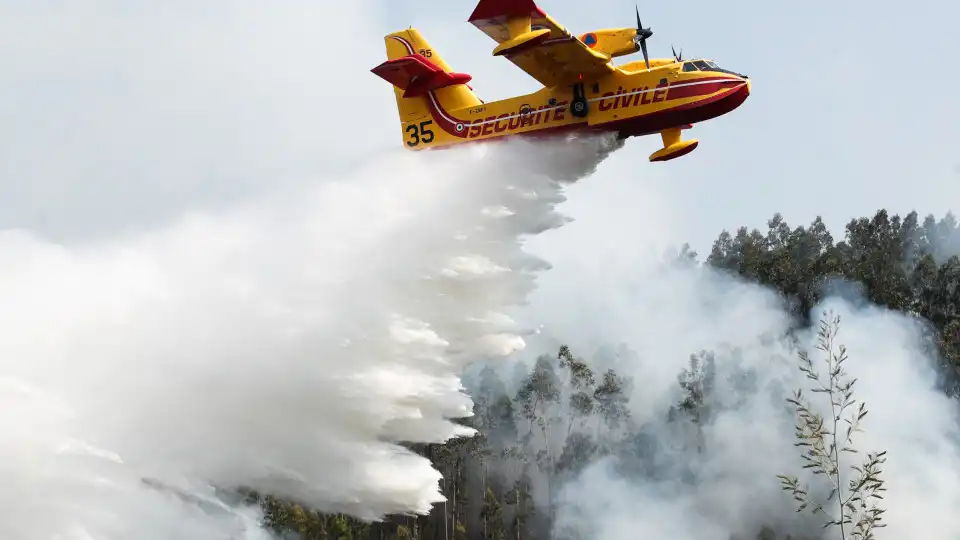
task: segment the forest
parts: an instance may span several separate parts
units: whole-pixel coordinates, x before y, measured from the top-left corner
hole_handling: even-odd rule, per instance
[[[564,346],[540,355],[531,366],[521,362],[507,375],[487,367],[464,382],[475,403],[474,416],[462,422],[478,430],[478,436],[414,448],[444,474],[441,486],[447,502],[437,506],[429,516],[392,516],[383,522],[363,523],[345,515],[324,515],[297,504],[265,495],[249,494],[265,511],[267,525],[285,538],[353,540],[373,539],[471,540],[580,539],[585,532],[567,528],[558,515],[559,488],[601,457],[611,461],[618,475],[642,481],[668,475],[695,481],[696,472],[683,459],[665,460],[656,448],[665,443],[649,433],[648,425],[631,417],[629,403],[636,382],[616,370],[614,359],[629,362],[630,349],[614,346],[597,351],[574,351]],[[836,323],[812,311],[838,281],[857,284],[866,301],[925,320],[927,346],[939,361],[939,387],[954,399],[960,391],[960,236],[956,219],[949,214],[939,220],[931,215],[920,221],[916,212],[902,217],[880,210],[873,216],[849,220],[842,240],[835,239],[819,217],[806,227],[790,227],[778,213],[768,221],[766,231],[742,227],[734,233],[722,231],[703,263],[686,247],[678,254],[679,263],[710,268],[775,289],[797,328],[820,328],[821,338],[830,343]],[[711,452],[698,435],[723,404],[713,398],[715,351],[690,351],[688,366],[676,375],[680,398],[662,413],[658,434],[669,433],[671,447],[681,449],[680,455],[696,456]],[[861,489],[876,492],[883,489],[870,472],[883,462],[882,453],[859,457],[867,461]],[[771,519],[741,540],[788,538]],[[809,425],[817,420],[805,414],[801,400],[790,409],[787,391],[783,397],[786,409]],[[784,477],[785,499],[800,488]],[[842,395],[850,391],[841,381],[831,381],[832,389]],[[801,370],[808,357],[801,351],[796,362]],[[854,421],[863,415],[853,411]]]

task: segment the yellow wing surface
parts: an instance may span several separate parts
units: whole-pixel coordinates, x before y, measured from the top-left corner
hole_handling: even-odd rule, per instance
[[[498,43],[493,54],[505,57],[547,88],[567,84],[573,84],[582,79],[594,79],[612,73],[615,69],[610,62],[610,56],[591,49],[537,6],[533,0],[481,0],[468,21]]]

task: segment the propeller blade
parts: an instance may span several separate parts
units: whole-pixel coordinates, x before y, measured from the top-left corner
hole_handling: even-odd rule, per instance
[[[649,71],[650,68],[649,57],[646,45],[646,39],[653,35],[652,30],[643,28],[639,13],[639,7],[635,5],[636,13],[636,22],[637,24],[636,35],[634,39],[636,45],[638,49],[642,50],[646,66]]]

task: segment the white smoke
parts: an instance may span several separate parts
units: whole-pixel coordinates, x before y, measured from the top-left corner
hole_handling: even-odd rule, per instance
[[[691,354],[704,349],[717,351],[718,398],[727,402],[739,398],[729,379],[737,368],[756,369],[755,390],[743,402],[719,414],[704,432],[705,459],[663,448],[664,458],[696,471],[697,483],[690,484],[682,471],[658,470],[659,479],[638,480],[625,477],[610,459],[595,463],[562,490],[556,532],[563,534],[575,529],[585,539],[658,536],[694,540],[752,539],[764,524],[784,532],[820,534],[823,516],[797,515],[792,497],[781,490],[776,474],[799,474],[825,496],[828,487],[803,475],[791,417],[781,414],[791,391],[802,386],[813,405],[823,410],[823,395],[809,392],[809,383],[798,369],[797,353],[785,335],[790,322],[773,291],[710,271],[665,263],[660,254],[667,243],[679,244],[684,212],[648,186],[632,187],[634,199],[658,210],[654,216],[608,210],[605,215],[575,214],[579,222],[543,236],[543,244],[534,250],[556,263],[543,278],[522,321],[543,326],[543,342],[530,342],[532,350],[564,343],[587,357],[601,345],[623,343],[636,353],[636,360],[622,359],[616,371],[633,378],[630,413],[650,434],[666,438],[668,431],[662,423],[668,407],[681,399],[677,376],[687,366]],[[843,468],[862,462],[867,452],[886,450],[884,520],[889,526],[875,531],[878,539],[911,536],[948,540],[960,535],[960,526],[947,517],[960,501],[960,433],[956,421],[956,404],[935,388],[934,360],[926,355],[917,321],[913,318],[833,296],[813,310],[814,321],[826,310],[842,316],[835,346],[846,345],[849,357],[844,366],[850,378],[857,378],[854,397],[863,401],[869,411],[853,444],[860,453],[843,455]],[[826,377],[814,330],[797,336],[822,376]],[[586,190],[617,177],[605,170],[577,189]],[[553,260],[557,244],[578,257],[567,261]],[[597,243],[630,246],[620,251],[596,249]],[[600,220],[625,222],[624,227],[597,227]],[[590,232],[602,239],[576,242]],[[654,254],[646,258],[635,258],[636,253]],[[618,183],[633,182],[621,176]]]

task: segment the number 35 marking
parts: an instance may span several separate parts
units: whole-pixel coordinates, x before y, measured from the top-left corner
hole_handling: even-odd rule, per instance
[[[432,57],[432,50],[430,49],[421,49],[420,51],[419,49],[419,54],[425,57]]]
[[[434,132],[427,127],[433,124],[432,120],[425,120],[418,125],[416,124],[410,124],[404,131],[409,134],[409,138],[406,143],[408,146],[413,147],[417,146],[422,143],[427,144],[431,143],[434,139]]]

